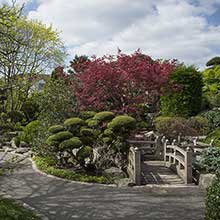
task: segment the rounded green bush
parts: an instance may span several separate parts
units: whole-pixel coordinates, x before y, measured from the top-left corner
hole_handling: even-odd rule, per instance
[[[47,140],[46,139],[46,144],[50,145],[54,145],[54,143],[56,147],[57,143],[60,143],[65,140],[72,138],[73,135],[71,135],[73,134],[67,131],[61,131],[63,132],[59,132],[53,135],[49,136]]]
[[[82,145],[82,141],[77,137],[73,137],[69,139],[64,141],[61,143],[60,142],[59,149],[64,150],[69,150],[81,147]]]
[[[94,134],[93,133],[93,129],[89,128],[86,128],[84,127],[80,129],[80,134],[83,136],[93,136]]]
[[[78,151],[76,156],[81,159],[84,159],[91,156],[93,152],[93,148],[89,146],[86,146],[82,148]]]
[[[54,134],[55,134],[59,132],[63,131],[66,129],[61,125],[54,125],[52,126],[47,130],[51,133]]]
[[[132,130],[136,128],[136,120],[132,117],[128,116],[124,115],[126,116],[118,116],[113,119],[109,124],[108,122],[108,128],[113,130],[114,131],[126,129],[127,130]]]
[[[113,136],[114,134],[114,132],[110,129],[105,129],[104,131],[104,135],[109,136]]]
[[[219,178],[218,180],[216,179],[211,186],[211,187],[208,188],[206,202],[206,220],[215,220],[220,219],[220,182]]]
[[[92,111],[82,111],[84,112],[80,112],[80,117],[85,120],[90,119],[88,118],[93,118],[95,116],[96,112]]]
[[[81,125],[79,126],[84,125],[84,120],[80,119],[82,118],[75,117],[74,118],[70,118],[65,120],[64,125],[67,126],[78,126]]]
[[[86,123],[89,125],[87,126],[94,128],[98,126],[99,125],[99,121],[92,118],[87,120],[86,119]]]
[[[103,111],[103,112],[96,113],[94,117],[92,118],[101,122],[107,121],[111,121],[115,116],[116,115],[112,112],[107,111]]]

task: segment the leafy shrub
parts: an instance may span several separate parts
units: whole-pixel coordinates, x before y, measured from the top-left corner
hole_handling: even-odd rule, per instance
[[[218,179],[216,179],[208,189],[207,191],[206,206],[206,220],[216,220],[220,219],[220,180]]]
[[[0,130],[4,130],[5,132],[8,131],[13,131],[14,129],[14,124],[10,122],[4,122],[0,124]]]
[[[55,134],[59,132],[63,131],[66,129],[61,125],[54,125],[52,126],[47,130],[51,133],[54,134]]]
[[[201,168],[202,169],[208,172],[213,172],[215,173],[220,167],[220,148],[212,147],[207,148],[209,149],[204,150],[199,161],[198,160],[198,164]]]
[[[168,138],[175,138],[180,134],[184,136],[195,136],[198,134],[196,130],[190,127],[189,123],[188,123],[187,119],[180,117],[166,117],[160,116],[155,119],[155,125],[156,129],[159,133],[164,135]]]
[[[92,111],[83,111],[81,112],[80,113],[80,117],[84,120],[88,120],[86,119],[93,118],[95,116],[96,112]]]
[[[109,124],[108,122],[108,128],[114,131],[125,131],[132,130],[136,128],[136,120],[132,117],[124,115],[125,116],[118,116],[113,119]]]
[[[77,137],[73,137],[69,139],[64,141],[61,143],[60,142],[59,149],[62,150],[70,150],[81,147],[82,145],[82,144],[81,140]]]
[[[167,116],[176,116],[185,117],[197,115],[201,111],[202,97],[202,88],[203,84],[202,77],[201,73],[197,71],[194,67],[190,66],[191,67],[180,66],[171,74],[170,79],[170,84],[174,84],[179,88],[175,91],[172,87],[170,90],[169,86],[165,91],[165,95],[161,99],[161,109],[162,115]]]
[[[207,118],[200,116],[196,116],[192,117],[188,120],[189,124],[189,126],[197,131],[199,135],[206,135],[209,131],[210,130],[209,126],[209,122]]]
[[[77,155],[76,153],[77,158],[85,160],[84,159],[91,156],[93,151],[92,147],[86,146],[82,148],[77,152]]]
[[[31,144],[33,141],[34,136],[38,133],[39,125],[40,127],[40,122],[37,120],[31,122],[25,126],[21,135],[21,140],[27,143]]]
[[[203,113],[200,115],[208,119],[209,123],[209,125],[211,128],[212,129],[220,128],[220,110],[216,109],[215,110],[211,110]]]
[[[98,121],[100,122],[111,121],[115,116],[116,115],[112,112],[104,111],[102,112],[96,113],[94,117],[93,118],[93,119]]]
[[[214,141],[214,146],[216,147],[220,147],[220,130],[217,129],[213,131],[214,132],[209,133],[206,139],[205,138],[205,142],[209,144],[213,139]]]
[[[209,60],[206,64],[206,66],[211,66],[220,65],[220,57],[213,57],[213,58]]]
[[[83,120],[79,118],[75,117],[76,118],[70,118],[66,120],[65,120],[64,124],[67,128],[68,130],[74,133],[74,132],[78,131],[81,126],[85,124],[84,120]]]
[[[46,144],[51,145],[55,144],[56,145],[60,143],[65,140],[69,139],[73,137],[72,133],[71,133],[67,131],[61,131],[63,132],[59,132],[53,135],[49,136],[47,140],[46,139]]]

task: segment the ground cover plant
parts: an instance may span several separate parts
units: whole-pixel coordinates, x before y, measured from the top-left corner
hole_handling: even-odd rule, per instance
[[[9,220],[40,220],[40,218],[36,216],[33,212],[25,208],[20,205],[19,205],[14,201],[10,199],[7,199],[0,197],[0,219]]]

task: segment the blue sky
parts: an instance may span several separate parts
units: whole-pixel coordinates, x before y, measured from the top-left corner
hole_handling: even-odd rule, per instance
[[[170,59],[175,58],[187,64],[194,64],[202,69],[207,61],[214,56],[220,56],[220,0],[139,0],[137,1],[129,0],[32,0],[17,0],[18,4],[26,2],[26,12],[29,18],[40,20],[47,24],[52,24],[58,30],[67,48],[70,58],[77,54],[96,55],[101,56],[104,54],[116,54],[119,47],[124,53],[131,53],[139,48],[145,53],[155,58]],[[0,3],[2,3],[11,0],[0,0]]]

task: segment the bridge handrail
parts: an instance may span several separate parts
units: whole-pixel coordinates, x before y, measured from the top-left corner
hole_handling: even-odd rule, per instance
[[[165,165],[172,168],[173,167],[175,167],[177,174],[184,180],[186,184],[191,183],[192,183],[192,162],[193,152],[188,146],[186,150],[185,150],[176,145],[175,146],[175,141],[173,141],[172,145],[168,145],[168,140],[166,140],[164,144],[164,157]],[[167,152],[167,149],[172,149],[173,152]],[[178,151],[183,157],[182,157],[178,155],[177,154]],[[168,157],[168,162],[167,160]]]

